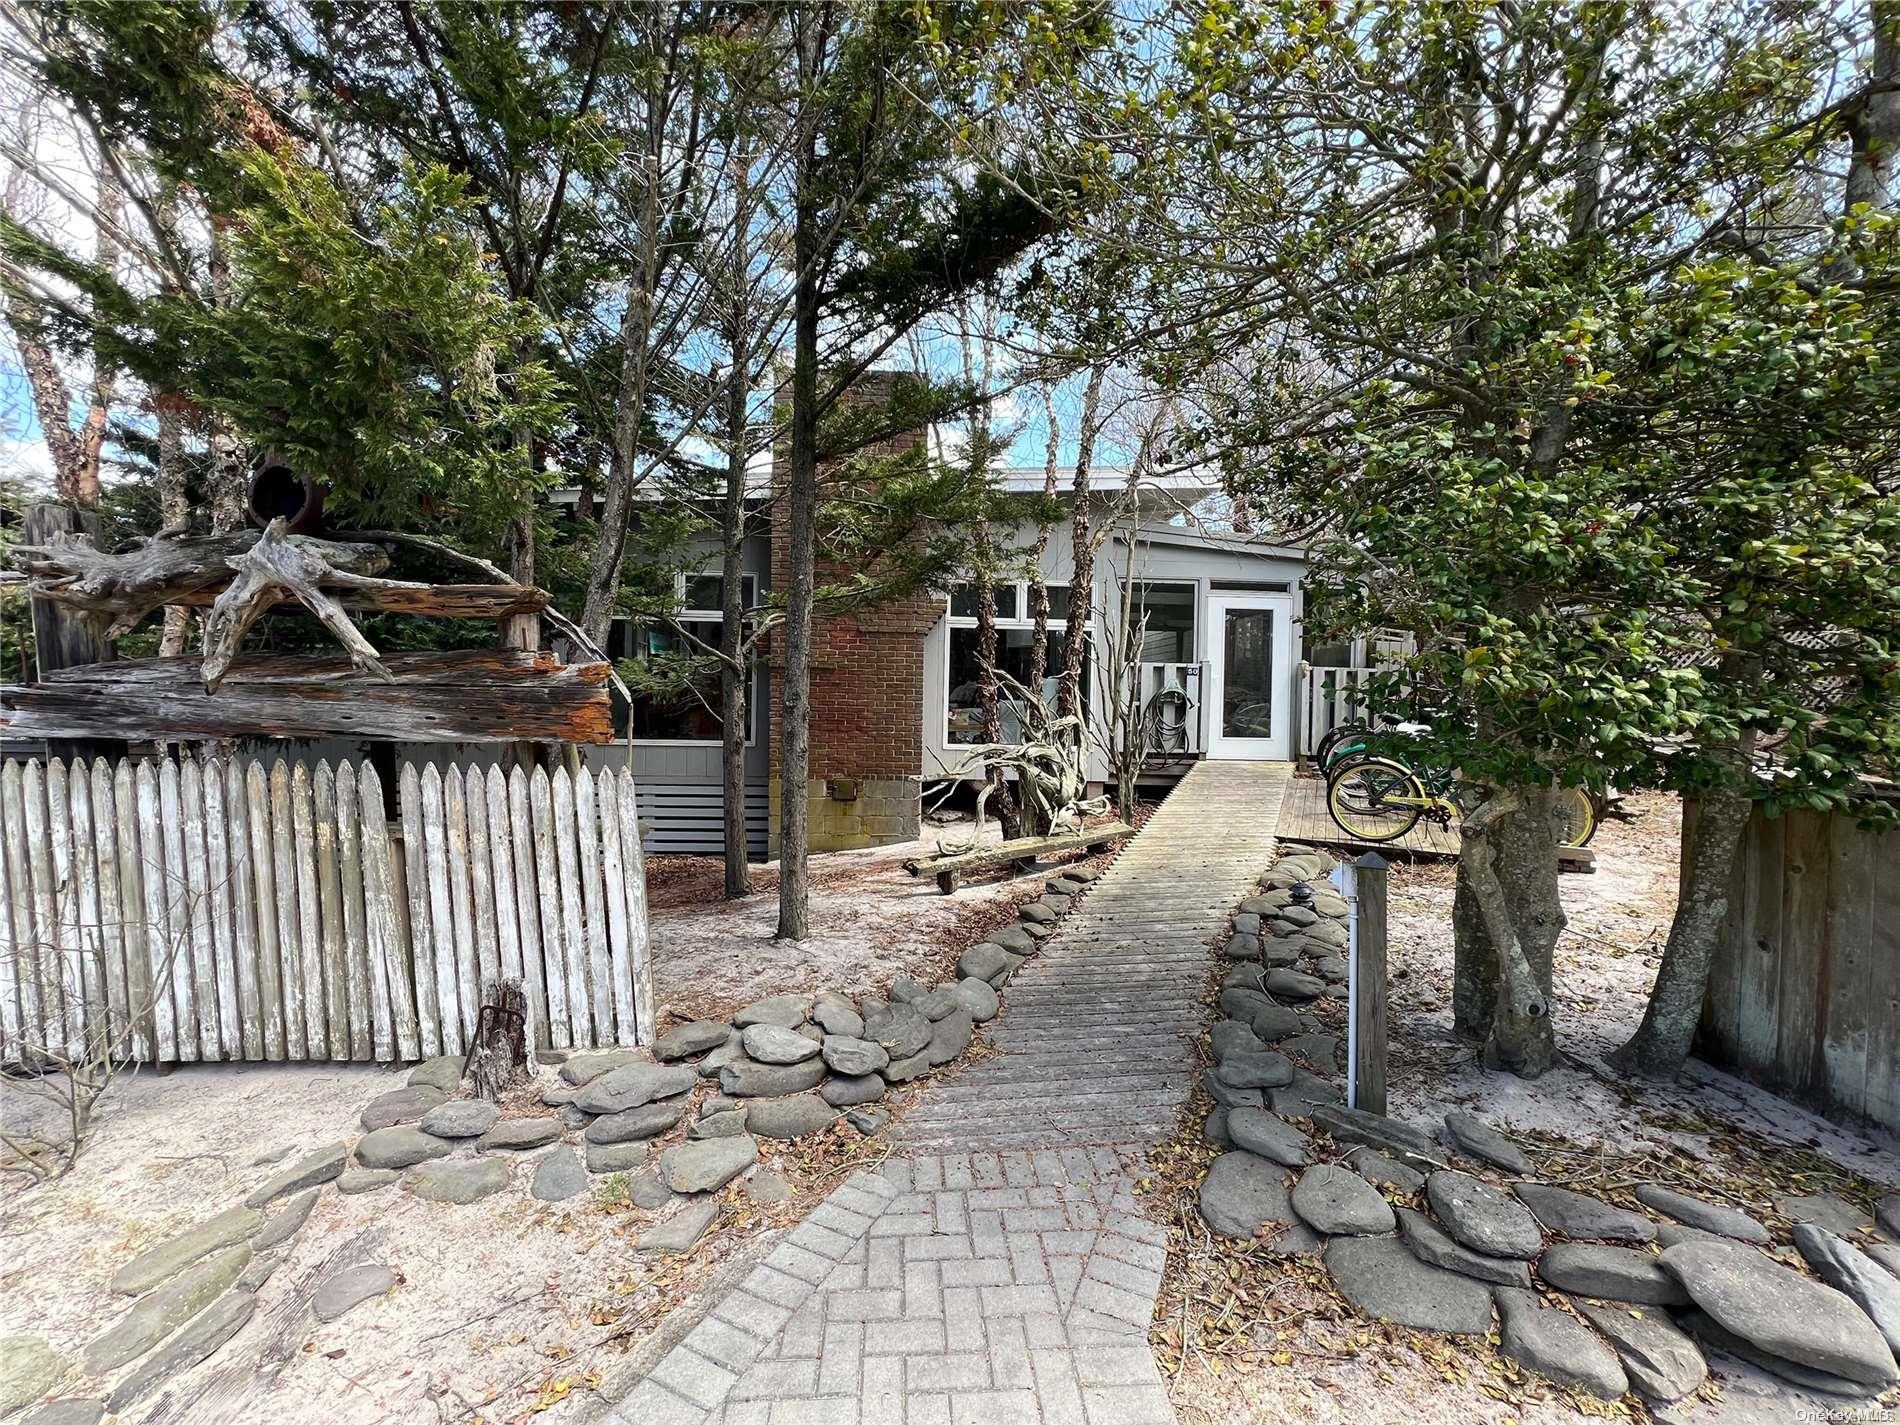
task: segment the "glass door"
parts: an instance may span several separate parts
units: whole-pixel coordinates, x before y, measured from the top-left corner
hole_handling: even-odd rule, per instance
[[[1208,756],[1219,759],[1287,760],[1291,754],[1292,667],[1290,649],[1291,600],[1289,596],[1264,594],[1213,594],[1209,600],[1210,649],[1209,710],[1211,723]]]

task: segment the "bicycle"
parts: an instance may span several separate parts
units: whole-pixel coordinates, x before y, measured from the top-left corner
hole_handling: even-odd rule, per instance
[[[1421,773],[1395,757],[1370,755],[1338,764],[1328,780],[1327,806],[1332,820],[1353,840],[1384,844],[1404,837],[1424,818],[1447,828],[1454,818],[1467,816],[1482,802],[1481,790],[1437,768]],[[1556,831],[1559,845],[1574,847],[1586,846],[1598,828],[1597,810],[1590,794],[1581,787],[1562,788]]]

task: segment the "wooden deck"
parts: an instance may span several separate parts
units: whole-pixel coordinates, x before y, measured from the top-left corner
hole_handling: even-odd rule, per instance
[[[1397,852],[1416,857],[1455,860],[1461,852],[1457,822],[1445,826],[1423,819],[1405,836],[1396,841],[1376,844],[1352,839],[1332,819],[1326,807],[1326,782],[1317,776],[1297,776],[1289,782],[1281,805],[1279,835],[1282,840],[1328,846],[1380,851],[1383,855]],[[1595,871],[1595,854],[1588,848],[1576,849],[1560,848],[1559,861],[1561,871],[1588,873]]]

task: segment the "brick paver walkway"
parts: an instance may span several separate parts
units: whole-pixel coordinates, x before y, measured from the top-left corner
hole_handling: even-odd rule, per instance
[[[1139,1214],[1128,1159],[1169,1131],[1192,1083],[1209,942],[1270,861],[1278,808],[1290,769],[1281,763],[1200,762],[1008,988],[1005,1012],[989,1029],[1001,1053],[932,1090],[895,1128],[897,1154],[876,1173],[860,1173],[841,1185],[634,1387],[608,1418],[615,1425],[1171,1425],[1175,1418],[1146,1336],[1165,1261],[1165,1230]]]

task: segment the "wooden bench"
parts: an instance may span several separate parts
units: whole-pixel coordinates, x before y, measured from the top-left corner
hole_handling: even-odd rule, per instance
[[[934,875],[941,892],[946,895],[954,893],[965,874],[1007,864],[1017,869],[1024,869],[1044,855],[1083,847],[1093,853],[1132,833],[1135,828],[1125,822],[1118,821],[1045,837],[1018,838],[954,855],[910,859],[903,864],[912,876]]]

